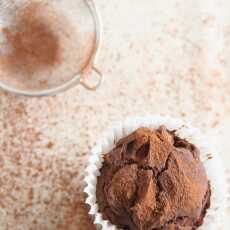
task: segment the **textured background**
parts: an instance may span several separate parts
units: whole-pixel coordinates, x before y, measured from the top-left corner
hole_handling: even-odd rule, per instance
[[[229,140],[230,132],[230,26],[230,4],[225,0],[186,0],[141,0],[97,0],[96,3],[100,11],[104,26],[103,42],[98,60],[98,65],[105,74],[105,82],[97,92],[89,92],[81,88],[77,87],[55,97],[41,98],[32,98],[17,97],[1,92],[0,99],[0,229],[19,230],[77,230],[90,230],[94,228],[87,214],[87,210],[84,204],[83,183],[82,179],[89,154],[89,150],[101,134],[112,122],[134,115],[159,114],[182,118],[189,121],[203,131],[212,144],[216,145],[224,161],[226,167],[230,169],[230,144]],[[226,219],[225,230],[230,228]]]

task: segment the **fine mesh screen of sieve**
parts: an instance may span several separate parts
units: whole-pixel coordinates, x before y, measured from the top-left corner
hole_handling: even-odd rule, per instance
[[[97,47],[97,28],[90,1],[80,0],[33,0],[1,0],[0,5],[0,81],[2,85],[10,88],[16,91],[36,93],[58,89],[72,81],[86,69],[93,64],[93,61]]]

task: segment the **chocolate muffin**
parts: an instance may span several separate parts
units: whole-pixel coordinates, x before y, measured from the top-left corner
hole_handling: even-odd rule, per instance
[[[163,126],[158,129],[154,130],[147,128],[140,128],[128,136],[120,140],[112,151],[104,155],[104,161],[98,179],[96,191],[97,202],[104,219],[109,221],[113,224],[120,228],[132,230],[195,230],[202,224],[206,211],[210,205],[211,188],[205,170],[199,156],[199,151],[196,146],[177,136],[174,131],[169,131]]]

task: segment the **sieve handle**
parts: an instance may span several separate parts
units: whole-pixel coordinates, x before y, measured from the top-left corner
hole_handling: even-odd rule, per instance
[[[80,80],[80,84],[85,88],[88,90],[94,91],[98,88],[99,88],[103,80],[103,75],[101,71],[99,70],[94,66],[92,67],[92,71],[94,71],[95,72],[98,79],[98,82],[96,84],[92,85],[89,84],[84,81],[84,78],[81,78]]]

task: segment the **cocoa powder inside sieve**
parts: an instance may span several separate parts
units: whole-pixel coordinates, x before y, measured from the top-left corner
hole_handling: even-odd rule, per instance
[[[59,39],[52,25],[57,19],[56,15],[51,10],[49,6],[39,3],[31,3],[25,7],[20,10],[15,17],[15,22],[13,28],[7,28],[3,29],[3,33],[5,36],[8,43],[8,52],[0,57],[1,65],[3,69],[11,74],[15,74],[18,71],[22,72],[23,75],[30,77],[35,73],[44,69],[48,68],[52,68],[60,62],[60,50]]]
[[[68,9],[69,5],[66,3],[64,8],[55,3],[48,1],[48,3],[31,1],[26,5],[18,9],[14,16],[10,17],[10,26],[2,30],[6,42],[0,45],[0,80],[6,84],[15,88],[25,90],[43,90],[57,87],[69,81],[82,72],[91,64],[91,58],[94,53],[96,37],[95,31],[95,24],[88,8],[82,6],[77,3],[72,6],[72,11]]]

